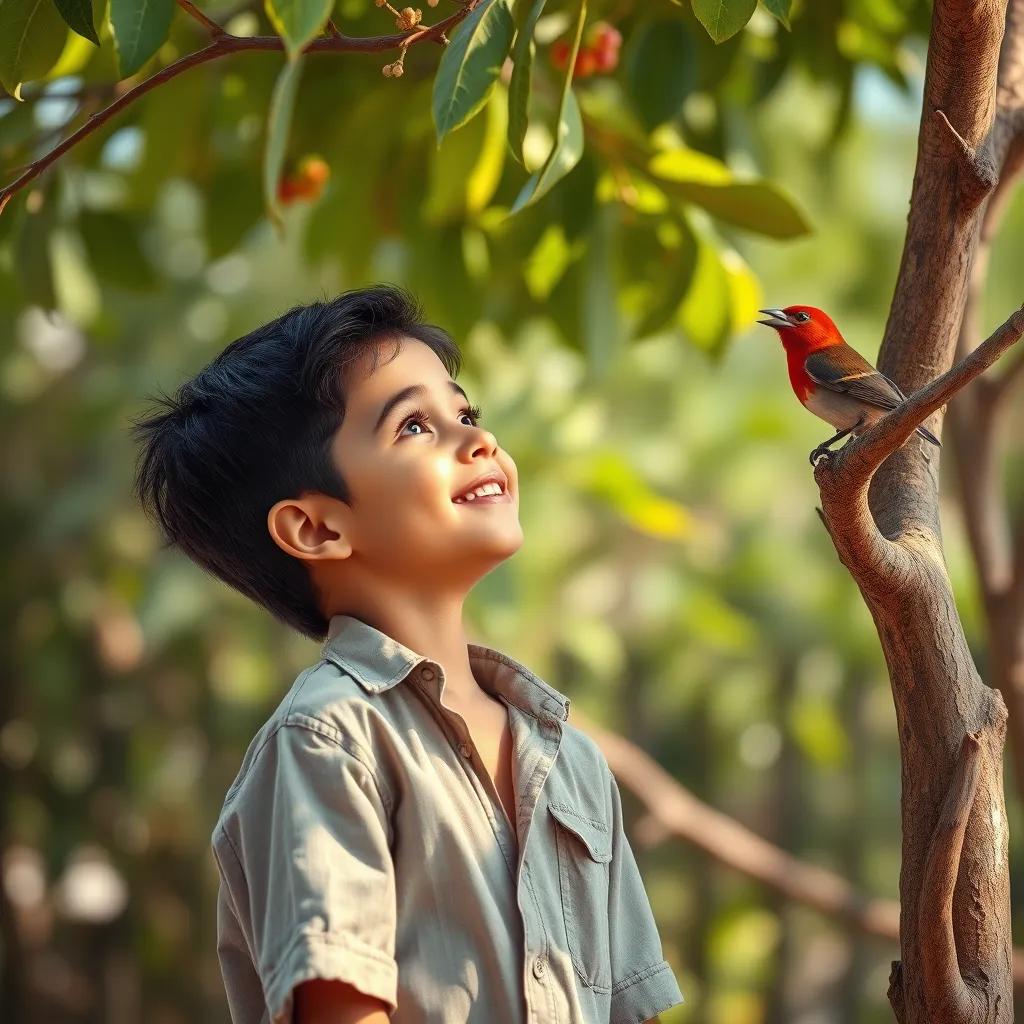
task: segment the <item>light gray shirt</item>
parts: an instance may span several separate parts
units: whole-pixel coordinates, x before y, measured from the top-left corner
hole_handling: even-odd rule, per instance
[[[319,661],[303,671],[251,742],[211,836],[220,878],[217,915],[218,955],[234,1024],[291,1022],[294,987],[311,978],[340,979],[386,1003],[395,1024],[637,1024],[684,1000],[663,951],[648,898],[623,826],[619,789],[599,747],[568,721],[569,700],[518,662],[490,647],[468,644],[471,669],[480,686],[507,706],[513,742],[515,833],[462,717],[441,703],[445,677],[441,666],[350,615],[335,615]]]

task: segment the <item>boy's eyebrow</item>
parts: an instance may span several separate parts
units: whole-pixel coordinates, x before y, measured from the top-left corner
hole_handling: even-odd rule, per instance
[[[389,398],[383,406],[373,430],[374,434],[378,433],[388,415],[395,406],[406,399],[420,396],[428,390],[424,384],[414,384],[402,389]],[[462,387],[454,381],[449,381],[450,390],[459,394],[468,401],[468,396]]]

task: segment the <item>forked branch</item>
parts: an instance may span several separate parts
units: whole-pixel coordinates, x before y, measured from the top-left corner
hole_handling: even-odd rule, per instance
[[[965,982],[959,970],[952,916],[953,895],[959,868],[966,826],[978,787],[980,775],[980,735],[967,732],[964,736],[951,783],[932,837],[925,864],[918,914],[919,933],[922,938],[922,972],[926,1003],[935,1020],[951,1024],[966,1024],[983,1019],[973,991]]]

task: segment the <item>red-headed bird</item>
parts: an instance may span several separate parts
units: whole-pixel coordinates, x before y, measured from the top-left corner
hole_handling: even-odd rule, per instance
[[[812,306],[792,305],[781,309],[760,309],[769,319],[757,321],[776,330],[786,352],[791,385],[800,402],[810,411],[838,429],[837,434],[818,445],[810,454],[810,463],[815,466],[817,457],[830,454],[829,445],[849,434],[856,436],[869,428],[879,419],[907,398],[897,385],[875,368],[846,342],[830,317],[821,310]],[[923,426],[918,426],[915,431],[936,446],[941,447],[939,440]]]

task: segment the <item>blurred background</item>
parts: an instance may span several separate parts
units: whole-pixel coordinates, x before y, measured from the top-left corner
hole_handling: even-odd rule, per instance
[[[208,847],[211,828],[250,738],[318,649],[163,545],[131,497],[135,452],[126,431],[158,387],[170,391],[233,340],[293,305],[385,279],[411,288],[464,351],[462,383],[520,469],[525,546],[472,591],[466,613],[473,638],[509,652],[565,693],[586,718],[640,746],[693,794],[806,862],[832,869],[869,897],[898,898],[900,764],[892,697],[873,623],[818,518],[808,451],[832,432],[795,401],[776,332],[755,324],[757,307],[807,303],[827,309],[853,346],[875,361],[898,267],[913,172],[930,6],[917,0],[831,0],[793,5],[789,29],[762,6],[740,32],[716,46],[688,9],[659,2],[591,3],[588,19],[621,32],[621,52],[574,82],[587,129],[584,157],[545,197],[507,216],[526,175],[504,146],[507,68],[482,113],[436,147],[429,108],[438,48],[411,47],[401,80],[380,74],[394,54],[326,55],[307,62],[292,123],[283,237],[262,211],[259,170],[267,107],[281,53],[240,54],[188,72],[128,108],[12,199],[0,217],[0,414],[3,418],[4,683],[0,691],[0,816],[4,1022],[227,1022],[215,947],[216,869]],[[899,948],[781,896],[670,836],[632,839],[685,1003],[661,1015],[665,1024],[865,1024],[892,1020],[885,987]],[[4,183],[115,94],[109,54],[71,36],[49,78],[0,103],[0,167]],[[538,27],[528,157],[544,159],[560,77],[553,52],[576,7],[552,2]],[[960,609],[983,679],[987,658],[975,584],[946,457],[942,459],[944,541]],[[984,311],[986,333],[1018,307],[1024,202],[1016,196],[994,249]],[[370,0],[338,0],[336,23],[355,36],[394,31]],[[200,5],[239,36],[271,32],[259,4]],[[149,72],[204,43],[201,27],[179,11]],[[1021,800],[1006,772],[1012,878],[1021,871]],[[644,160],[660,147],[687,156],[686,174],[644,175]],[[1020,451],[1007,462],[1008,487],[1021,492]],[[644,814],[637,794],[623,790],[630,827]]]

